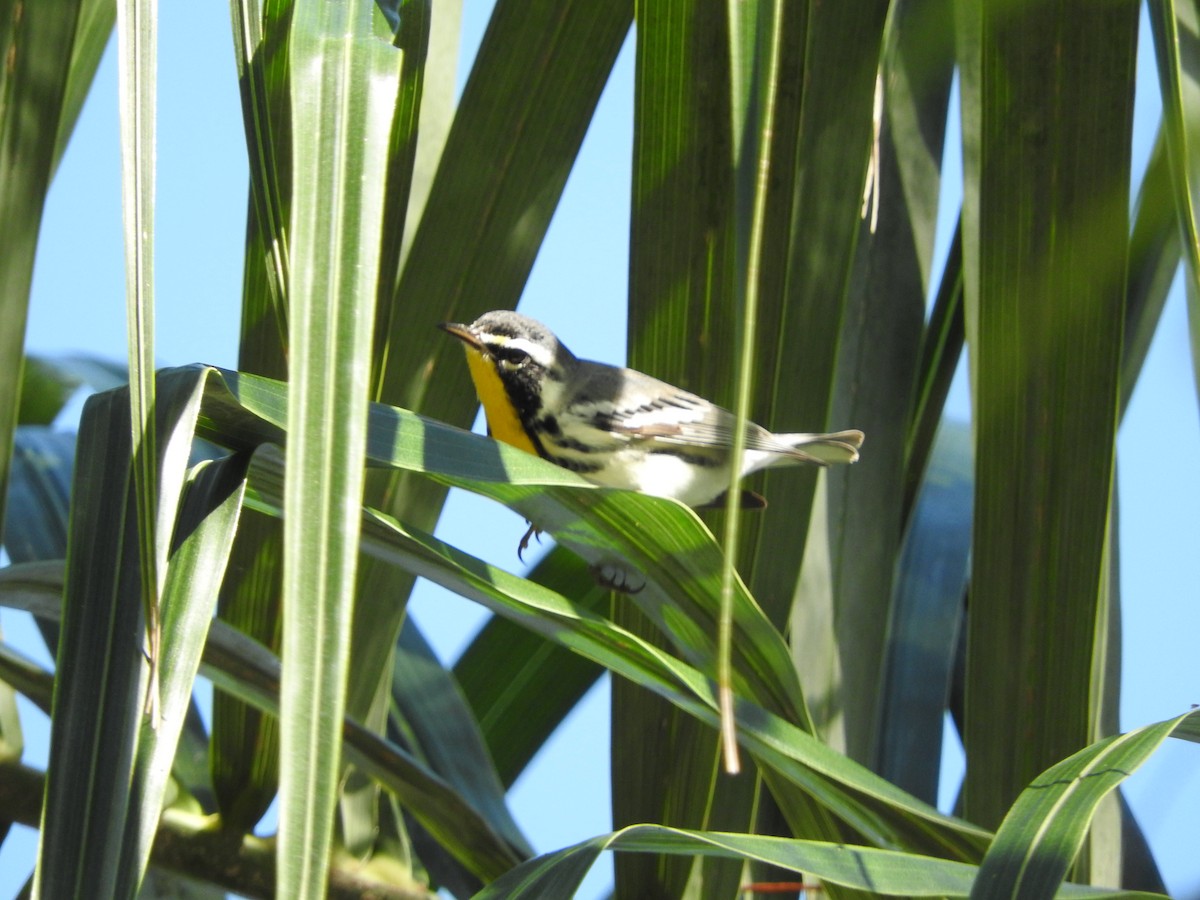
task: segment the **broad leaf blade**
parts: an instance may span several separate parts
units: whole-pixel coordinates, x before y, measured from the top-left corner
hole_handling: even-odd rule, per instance
[[[59,643],[49,770],[37,879],[45,896],[113,891],[118,884],[137,883],[129,871],[137,854],[121,838],[129,804],[145,667],[136,520],[133,511],[128,389],[97,394],[87,402],[78,442],[62,633]],[[160,378],[155,428],[163,436],[156,465],[162,479],[156,490],[173,523],[207,372],[196,369],[171,371]],[[159,799],[146,795],[147,815],[156,816]],[[97,699],[96,685],[105,686]]]
[[[1127,301],[1125,335],[1121,375],[1121,415],[1126,411],[1166,303],[1168,293],[1179,266],[1182,252],[1181,231],[1172,194],[1171,174],[1164,136],[1160,129],[1144,178],[1139,189],[1130,244],[1130,265]]]
[[[661,0],[639,4],[637,11],[628,334],[629,365],[730,407],[733,396],[733,372],[735,336],[734,153],[732,46],[728,4],[690,0]],[[721,757],[716,735],[637,683],[616,678],[612,690],[611,758],[613,823],[616,828],[649,820],[680,827],[750,830],[757,779],[713,780]],[[614,859],[618,895],[683,897],[694,870],[691,859],[623,856]],[[661,633],[642,609],[619,601],[613,604],[612,620],[642,638],[668,646]],[[736,884],[739,868],[724,865],[705,874],[715,896],[725,896]]]
[[[288,302],[291,275],[289,226],[292,200],[292,114],[289,100],[288,31],[292,16],[291,3],[246,1],[231,4],[234,41],[250,167],[249,198],[238,369],[282,379],[287,378]],[[231,828],[251,830],[276,797],[279,777],[279,722],[224,692],[214,695],[209,761],[215,793],[224,822]],[[218,616],[278,653],[281,636],[282,523],[250,511],[241,518],[218,607]]]
[[[388,152],[402,54],[381,38],[386,29],[373,4],[343,5],[301,0],[297,5],[289,42],[294,138],[291,239],[294,261],[290,286],[289,378],[295,399],[290,408],[283,556],[283,678],[281,731],[280,831],[277,853],[280,895],[299,898],[322,896],[332,839],[332,818],[340,777],[340,735],[327,724],[342,719],[349,657],[363,470],[371,331],[380,267],[379,237],[385,204],[377,186],[386,183]]]
[[[424,638],[410,620],[401,632],[393,681],[393,697],[423,757],[431,767],[455,787],[468,802],[483,812],[498,833],[525,855],[531,855],[532,851],[508,809],[505,799],[505,792],[477,725],[452,675],[443,668]]]
[[[0,397],[19,397],[24,355],[25,326],[36,244],[65,98],[81,2],[32,5],[8,1],[0,7],[4,25],[0,33],[0,47],[6,60],[0,79],[0,91],[6,99],[0,110],[0,170],[6,174],[0,181],[0,211],[5,221],[5,249],[0,255]],[[11,402],[0,408],[0,528],[7,489],[11,449],[18,418],[18,405]]]
[[[231,458],[216,463],[202,464],[189,480],[186,497],[180,513],[178,546],[172,551],[163,592],[161,703],[161,722],[143,722],[137,749],[135,789],[126,826],[126,843],[136,854],[134,867],[125,868],[120,894],[134,894],[146,870],[159,823],[167,783],[185,720],[191,706],[192,690],[238,521],[245,484],[245,458]],[[195,409],[186,424],[190,432],[194,422]]]
[[[844,723],[845,748],[851,756],[877,766],[878,727],[886,703],[877,687],[888,683],[883,671],[890,638],[887,628],[895,588],[893,581],[905,527],[904,478],[911,422],[914,415],[940,184],[941,157],[953,63],[952,4],[946,0],[919,0],[891,6],[876,86],[877,138],[849,283],[847,305],[838,349],[832,427],[854,426],[868,435],[859,463],[826,472],[829,505],[828,532],[837,645],[796,632],[797,659],[806,672],[838,672],[830,699]],[[807,691],[819,695],[823,685],[805,677]]]
[[[966,6],[959,20],[966,178],[963,225],[967,341],[971,349],[977,453],[971,613],[968,624],[965,742],[969,766],[965,798],[969,817],[994,826],[1022,788],[1049,765],[1087,744],[1095,716],[1091,687],[1112,476],[1128,242],[1129,151],[1137,16],[1134,2],[1065,3]]]
[[[406,806],[444,846],[474,872],[486,880],[494,879],[520,862],[521,856],[488,825],[486,818],[416,758],[348,718],[343,724],[347,758],[397,794]],[[227,691],[266,714],[279,716],[280,663],[278,657],[254,641],[217,620],[210,629],[202,671],[220,690]],[[61,564],[25,564],[0,571],[0,603],[54,620],[61,614],[59,600],[64,582]],[[52,676],[0,645],[0,675],[40,705],[49,706]],[[270,508],[278,515],[278,495]],[[228,837],[218,834],[219,841]]]
[[[46,796],[36,883],[43,896],[68,896],[93,890],[111,894],[116,884],[119,841],[113,842],[113,822],[123,823],[128,802],[129,780],[140,702],[143,621],[139,599],[136,527],[128,509],[130,452],[127,395],[107,394],[91,398],[86,406],[79,438],[81,450],[76,465],[67,581],[63,598],[65,612],[59,648]],[[96,684],[106,685],[99,703],[93,693]]]

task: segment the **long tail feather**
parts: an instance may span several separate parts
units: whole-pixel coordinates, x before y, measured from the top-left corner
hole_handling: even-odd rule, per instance
[[[774,435],[778,441],[789,446],[795,458],[799,461],[824,465],[853,463],[857,461],[864,436],[862,432],[857,430],[848,430],[835,433],[821,434],[794,433]]]

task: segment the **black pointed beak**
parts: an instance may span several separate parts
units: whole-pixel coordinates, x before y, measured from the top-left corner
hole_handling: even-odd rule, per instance
[[[463,324],[448,322],[442,322],[437,326],[441,329],[461,340],[468,345],[476,349],[481,350],[483,345],[467,325]]]

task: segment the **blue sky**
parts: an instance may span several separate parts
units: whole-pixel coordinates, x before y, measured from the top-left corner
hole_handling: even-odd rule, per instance
[[[157,264],[157,352],[162,364],[201,362],[235,365],[245,212],[246,160],[226,4],[166,4],[160,8]],[[1200,465],[1200,428],[1182,290],[1176,285],[1119,439],[1124,636],[1122,727],[1129,728],[1175,715],[1200,700],[1200,656],[1193,647],[1200,622]],[[27,339],[31,353],[82,351],[123,360],[125,337],[115,60],[111,46],[54,185],[43,226]],[[632,45],[625,46],[520,305],[522,310],[550,324],[577,355],[617,362],[624,358],[633,68]],[[515,815],[539,851],[550,850],[608,830],[607,681],[597,687],[518,782],[511,795]],[[1175,896],[1200,896],[1200,864],[1193,847],[1200,830],[1200,768],[1195,745],[1171,742],[1126,787]],[[498,566],[517,571],[515,545],[525,525],[516,515],[476,497],[454,493],[450,499],[439,535]],[[476,606],[434,587],[422,584],[413,600],[413,614],[444,659],[453,659],[485,616]],[[0,895],[11,894],[21,882],[34,837],[31,833],[8,839],[0,850]],[[1138,100],[1135,155],[1144,165],[1157,116],[1153,81]],[[464,7],[464,62],[474,53],[491,4],[485,0],[467,0]],[[44,718],[30,713],[27,758],[41,767],[45,760]],[[2,619],[7,639],[22,646],[25,624],[6,611]],[[611,877],[605,860],[580,896],[597,896]],[[959,384],[950,406],[957,415],[969,414],[966,389]],[[948,191],[961,176],[951,159],[945,172]]]

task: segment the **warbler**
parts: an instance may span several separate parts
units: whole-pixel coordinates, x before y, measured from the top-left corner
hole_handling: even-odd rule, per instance
[[[722,503],[730,484],[730,464],[736,418],[732,413],[701,397],[635,370],[577,358],[548,328],[526,315],[501,309],[486,313],[470,324],[442,323],[441,328],[464,342],[469,369],[493,437],[573,471],[596,484],[671,498],[695,508]],[[747,423],[740,477],[771,466],[793,464],[825,465],[856,462],[864,434],[856,429],[827,434],[794,433],[777,435],[754,423]],[[762,508],[766,500],[752,491],[743,491],[739,501],[743,507]]]

